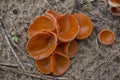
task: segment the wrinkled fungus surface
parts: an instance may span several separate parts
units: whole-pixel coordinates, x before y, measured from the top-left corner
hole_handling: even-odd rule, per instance
[[[80,39],[86,38],[91,34],[92,30],[92,24],[90,20],[86,15],[82,14],[77,14],[73,15],[71,14],[67,14],[57,13],[57,12],[53,10],[48,10],[50,11],[46,11],[45,15],[40,16],[35,19],[29,27],[28,30],[28,35],[29,39],[27,45],[27,50],[30,56],[34,59],[35,59],[35,64],[39,71],[45,74],[48,74],[52,73],[57,76],[64,74],[69,68],[70,64],[70,58],[73,58],[77,52],[78,47],[78,43],[75,40],[75,39],[79,34],[80,36],[79,40]]]

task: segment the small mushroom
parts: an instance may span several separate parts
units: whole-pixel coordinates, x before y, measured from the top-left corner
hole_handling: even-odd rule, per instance
[[[74,16],[70,14],[66,14],[64,15],[57,20],[58,22],[58,29],[59,27],[58,31],[59,29],[58,34],[58,39],[62,42],[68,42],[73,40],[76,36],[78,34],[79,28],[77,21],[74,17]]]
[[[29,40],[27,44],[27,49],[30,56],[35,59],[42,59],[51,55],[55,49],[57,45],[57,38],[56,34],[50,31],[42,31],[40,32],[39,32],[32,36]]]
[[[120,16],[120,7],[111,7],[111,10],[110,8],[112,15],[119,16]]]
[[[44,59],[38,60],[35,61],[35,64],[39,71],[45,74],[50,74],[52,72],[51,67],[51,56],[45,58]]]
[[[105,29],[101,30],[101,31],[98,35],[98,37],[99,41],[103,44],[108,45],[113,43],[115,39],[115,35],[114,32],[108,29]]]
[[[78,44],[76,40],[72,40],[74,41],[68,42],[67,47],[67,54],[69,58],[73,58],[77,52],[78,50]]]
[[[37,32],[41,31],[42,30],[47,30],[54,31],[56,28],[56,24],[52,19],[47,16],[39,16],[41,17],[37,17],[29,27],[28,30],[28,34],[29,38],[34,34]]]
[[[108,0],[109,5],[113,7],[120,7],[120,0]]]
[[[54,52],[54,54],[52,54],[51,61],[52,71],[54,75],[58,76],[64,74],[66,72],[70,65],[70,62],[69,57],[68,57],[63,54],[59,52]]]
[[[88,16],[84,14],[80,13],[81,14],[74,14],[74,16],[78,22],[80,27],[79,29],[79,33],[77,34],[76,38],[80,40],[83,39],[87,38],[92,32],[93,28],[93,26],[92,22]]]

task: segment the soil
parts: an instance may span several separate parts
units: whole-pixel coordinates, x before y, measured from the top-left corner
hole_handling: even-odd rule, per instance
[[[0,18],[1,18],[4,25],[4,29],[2,23],[0,26],[0,80],[120,80],[120,17],[116,16],[113,16],[109,10],[110,10],[110,6],[108,4],[107,0],[45,0],[48,1],[42,0],[0,0]],[[86,39],[79,41],[78,40],[79,45],[79,49],[77,53],[74,58],[71,59],[71,65],[67,72],[66,73],[59,77],[54,76],[53,74],[47,75],[45,75],[38,71],[34,64],[34,60],[29,56],[26,50],[26,44],[28,40],[27,31],[28,27],[35,17],[39,16],[44,14],[46,10],[50,10],[48,9],[53,9],[59,12],[66,13],[73,13],[71,14],[78,13],[83,13],[89,16],[93,22],[94,26],[93,33]],[[112,45],[106,46],[102,44],[97,40],[97,36],[99,32],[103,29],[107,29],[106,28],[111,30],[115,32],[116,41],[115,39],[115,41]],[[22,68],[19,64],[9,45],[8,46],[8,41],[9,41],[11,46],[21,62],[27,72],[24,72]],[[20,39],[16,42],[13,41],[12,38],[15,35]],[[5,35],[8,35],[7,36],[9,40],[6,39]]]

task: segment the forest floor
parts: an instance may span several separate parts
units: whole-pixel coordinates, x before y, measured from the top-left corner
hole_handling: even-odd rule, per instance
[[[0,18],[2,23],[0,25],[0,80],[120,80],[120,17],[114,16],[112,15],[110,11],[109,12],[110,7],[108,4],[107,0],[0,0]],[[27,31],[28,27],[35,17],[39,16],[45,13],[45,11],[50,9],[54,9],[58,12],[62,12],[63,13],[68,12],[72,14],[77,13],[83,13],[89,16],[93,22],[94,27],[93,32],[88,38],[80,41],[78,41],[79,45],[79,49],[77,53],[73,59],[72,58],[71,63],[70,67],[66,73],[59,77],[57,77],[51,74],[49,75],[45,75],[38,71],[34,64],[34,60],[29,56],[26,50],[26,44],[28,40]],[[105,28],[109,29],[115,32],[115,35],[116,39],[114,43],[112,45],[106,46],[102,44],[97,40],[97,36],[100,31]]]

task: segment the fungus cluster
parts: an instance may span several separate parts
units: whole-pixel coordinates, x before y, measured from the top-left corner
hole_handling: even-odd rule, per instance
[[[111,7],[110,9],[113,15],[120,16],[120,0],[108,0],[108,2]]]
[[[78,45],[77,41],[74,39],[78,39],[81,40],[86,38],[92,33],[93,27],[92,22],[89,17],[84,14],[80,13],[81,14],[66,14],[58,13],[53,10],[48,10],[50,11],[45,11],[47,12],[43,15],[36,18],[29,27],[28,30],[29,42],[28,40],[27,46],[27,50],[30,56],[35,59],[35,64],[39,71],[45,74],[49,74],[52,73],[57,76],[62,75],[69,68],[70,64],[70,58],[73,58],[76,53],[77,53]]]

